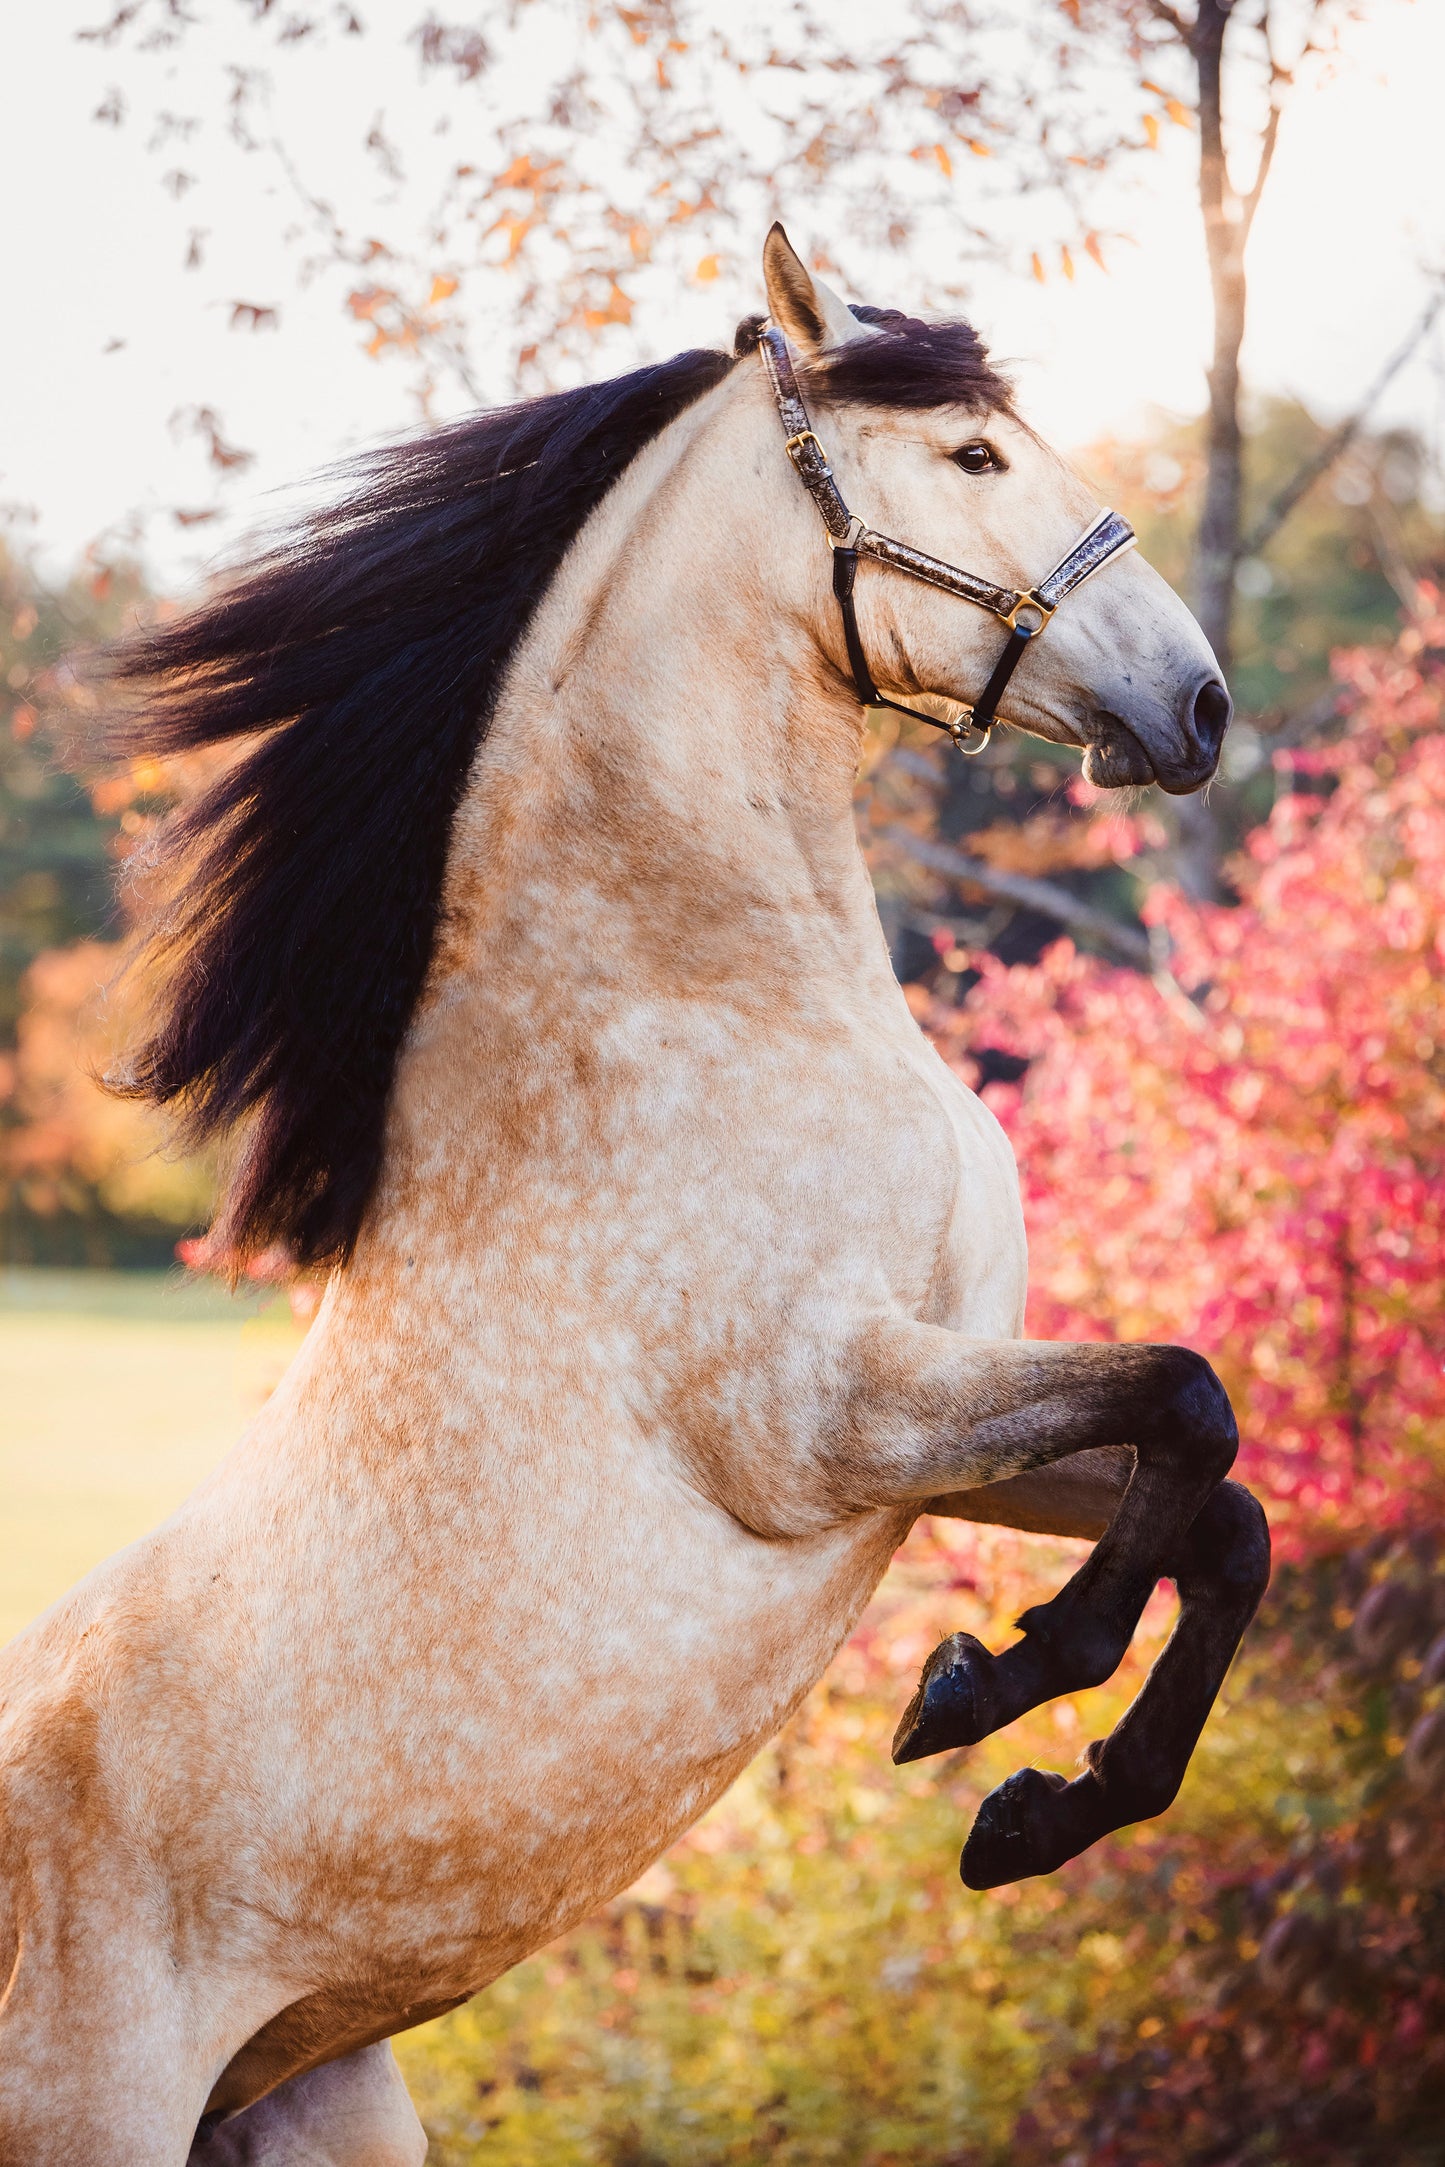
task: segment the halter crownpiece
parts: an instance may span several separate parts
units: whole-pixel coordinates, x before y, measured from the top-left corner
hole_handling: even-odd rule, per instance
[[[1107,509],[1101,512],[1054,568],[1029,591],[1010,590],[872,530],[848,510],[821,443],[812,428],[784,333],[770,324],[762,330],[758,345],[787,438],[786,451],[823,518],[833,552],[833,589],[840,606],[847,653],[857,696],[862,705],[887,707],[947,732],[961,751],[976,755],[985,748],[996,719],[998,704],[1030,640],[1045,628],[1060,603],[1096,572],[1135,545],[1135,532],[1124,517]],[[974,704],[959,702],[967,721],[943,721],[880,693],[869,668],[857,623],[854,592],[859,556],[865,555],[989,610],[1008,626],[1010,637],[982,694]],[[962,740],[969,731],[979,733],[979,743],[967,747]]]

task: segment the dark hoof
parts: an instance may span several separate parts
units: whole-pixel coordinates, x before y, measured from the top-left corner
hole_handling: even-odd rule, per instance
[[[892,1759],[897,1764],[978,1742],[993,1730],[991,1676],[994,1659],[981,1642],[967,1633],[955,1633],[940,1643],[925,1663],[918,1688],[899,1722],[893,1741]]]
[[[974,1890],[985,1890],[1053,1871],[1087,1847],[1103,1829],[1091,1828],[1088,1808],[1098,1787],[1091,1775],[1071,1784],[1060,1774],[1028,1768],[1017,1771],[983,1801],[962,1855],[960,1869],[965,1885]]]

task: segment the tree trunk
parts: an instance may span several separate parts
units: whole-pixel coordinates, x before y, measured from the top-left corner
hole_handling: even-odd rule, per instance
[[[1214,337],[1208,384],[1205,494],[1193,555],[1191,582],[1193,606],[1227,679],[1231,667],[1235,576],[1242,546],[1242,437],[1240,417],[1240,354],[1246,319],[1245,224],[1229,181],[1222,131],[1222,55],[1234,0],[1199,0],[1190,42],[1198,80],[1198,111],[1201,137],[1200,193],[1213,297]],[[1178,802],[1179,876],[1187,892],[1203,900],[1219,900],[1222,895],[1220,824],[1207,798],[1195,797]]]

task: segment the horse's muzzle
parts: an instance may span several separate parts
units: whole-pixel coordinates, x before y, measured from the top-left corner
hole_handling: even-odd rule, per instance
[[[1138,787],[1155,783],[1169,795],[1186,795],[1201,789],[1215,773],[1225,732],[1233,713],[1232,700],[1222,679],[1213,671],[1187,693],[1178,723],[1160,728],[1137,718],[1131,723],[1115,711],[1099,710],[1091,719],[1085,762],[1086,779],[1100,788]]]

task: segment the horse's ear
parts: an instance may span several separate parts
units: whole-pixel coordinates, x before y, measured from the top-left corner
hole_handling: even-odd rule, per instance
[[[869,334],[868,328],[857,319],[838,295],[809,272],[791,245],[781,224],[774,223],[765,242],[763,254],[764,277],[771,318],[792,344],[809,353],[840,345]]]

